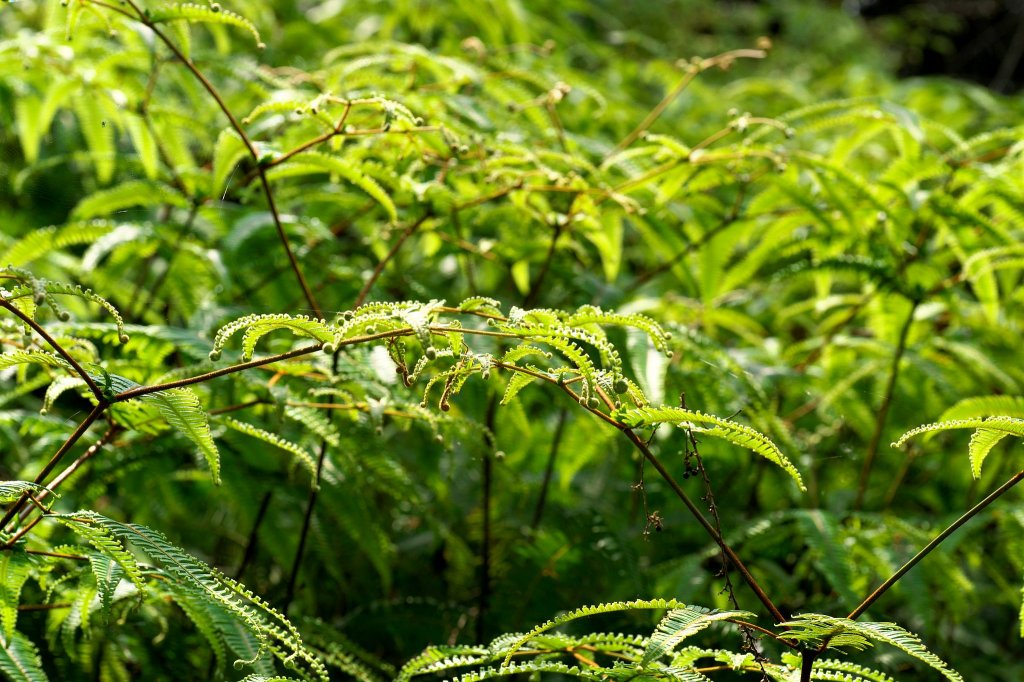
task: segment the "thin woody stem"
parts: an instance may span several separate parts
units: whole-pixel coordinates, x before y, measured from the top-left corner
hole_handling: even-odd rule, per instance
[[[92,424],[102,413],[109,404],[101,400],[67,439],[35,478],[33,482],[37,484],[42,484],[64,456],[85,433]],[[28,499],[28,493],[24,493],[8,510],[0,520],[0,531],[4,530],[12,519],[21,511]]]
[[[86,383],[92,393],[98,400],[102,400],[102,392],[91,377],[77,361],[32,318],[7,300],[0,299],[0,306],[17,316],[30,327],[50,345],[63,359],[69,363],[74,370]]]
[[[138,20],[150,29],[187,68],[210,95],[227,118],[231,126],[239,136],[256,166],[267,203],[277,232],[294,274],[310,307],[320,319],[324,316],[299,266],[284,229],[265,170],[260,164],[260,156],[254,144],[223,98],[215,87],[203,73],[138,6],[133,0],[124,0],[136,13]]]
[[[870,606],[910,570],[934,549],[963,525],[986,507],[1024,479],[1024,469],[1009,479],[1002,485],[966,512],[938,535],[875,590],[846,617],[850,620],[855,619],[865,612]]]

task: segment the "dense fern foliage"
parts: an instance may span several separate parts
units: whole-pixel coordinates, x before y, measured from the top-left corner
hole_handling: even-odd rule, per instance
[[[1024,379],[1019,361],[1024,261],[1022,102],[945,81],[895,82],[856,24],[818,3],[718,3],[474,2],[177,3],[160,0],[25,0],[0,6],[0,674],[11,680],[480,680],[511,676],[681,680],[1021,680],[1024,513],[1019,508]]]

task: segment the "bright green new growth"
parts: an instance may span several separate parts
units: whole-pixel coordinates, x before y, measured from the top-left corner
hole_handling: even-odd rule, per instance
[[[806,490],[799,471],[772,441],[762,434],[747,426],[725,419],[695,411],[672,407],[629,409],[621,411],[619,415],[625,425],[631,428],[640,428],[666,423],[672,423],[679,427],[723,439],[746,448],[760,455],[781,468],[793,478],[801,490]]]
[[[872,646],[871,641],[884,643],[897,648],[929,665],[940,672],[945,678],[954,682],[963,682],[962,676],[927,649],[916,635],[893,623],[875,622],[861,622],[818,614],[799,614],[786,624],[787,628],[786,637],[816,645],[827,642],[829,648],[837,648],[848,647],[859,650]]]
[[[1011,435],[1024,438],[1024,419],[1019,417],[999,416],[991,416],[983,418],[956,419],[923,425],[909,431],[892,444],[892,447],[901,447],[910,439],[921,434],[958,429],[976,429],[970,440],[969,457],[974,478],[980,477],[982,466],[991,449],[1004,438]]]
[[[605,681],[750,679],[894,682],[889,673],[822,657],[813,645],[858,648],[883,640],[958,681],[960,677],[901,626],[809,614],[785,622],[785,604],[838,613],[885,609],[887,619],[926,623],[935,652],[954,651],[985,672],[1019,664],[1003,645],[1007,611],[1017,612],[1024,518],[1013,509],[988,515],[988,531],[932,556],[876,606],[901,573],[944,539],[935,524],[978,497],[965,520],[1022,479],[1019,473],[989,497],[965,475],[917,457],[875,459],[877,446],[928,413],[942,416],[898,439],[969,427],[973,479],[1006,435],[1024,436],[1019,353],[1023,149],[1020,130],[1018,104],[948,84],[892,85],[871,66],[838,64],[850,26],[838,26],[812,56],[790,45],[774,66],[761,47],[675,61],[709,36],[680,44],[656,24],[633,29],[610,8],[577,2],[567,23],[534,2],[378,3],[355,0],[296,9],[283,3],[67,2],[68,8],[21,2],[0,14],[0,144],[1,265],[0,436],[7,478],[0,486],[0,674],[14,681],[208,677],[257,682],[353,677],[361,682],[566,676]],[[747,34],[776,3],[751,3],[749,18],[728,17],[730,48],[762,42]],[[650,635],[595,631],[584,616],[613,614]],[[571,611],[521,634],[554,601],[569,607],[595,598],[607,602]],[[756,459],[709,447],[711,437],[754,452]],[[821,27],[812,4],[797,0],[794,15]],[[272,45],[258,56],[231,28],[263,45],[258,24]],[[806,495],[778,483],[770,468],[781,467]],[[689,638],[703,630],[719,649],[692,646]],[[637,17],[660,17],[659,8],[633,3]]]

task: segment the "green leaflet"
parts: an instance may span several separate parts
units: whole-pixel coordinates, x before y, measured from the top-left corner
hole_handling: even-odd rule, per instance
[[[322,343],[330,341],[334,334],[334,327],[321,320],[310,319],[303,316],[295,317],[287,315],[264,315],[247,327],[242,340],[242,356],[245,361],[251,359],[256,345],[262,336],[278,329],[286,328],[290,330],[297,336],[305,336],[310,337]]]
[[[805,490],[799,471],[772,441],[762,434],[751,428],[733,421],[702,413],[673,407],[661,407],[657,408],[639,408],[620,410],[614,415],[630,428],[638,428],[666,422],[723,439],[746,448],[764,457],[784,470],[794,479],[801,490]]]
[[[491,679],[516,675],[548,674],[568,676],[591,680],[599,680],[608,673],[608,669],[571,666],[559,662],[527,661],[527,662],[510,664],[499,667],[483,668],[452,678],[450,682],[480,682]]]
[[[71,370],[71,366],[61,357],[53,353],[47,351],[33,350],[24,350],[22,351],[16,351],[0,354],[0,369],[4,369],[18,365],[25,364],[34,364]]]
[[[787,628],[786,637],[816,645],[827,639],[830,647],[850,647],[856,649],[863,649],[871,646],[871,641],[883,642],[899,649],[936,669],[952,682],[963,682],[961,675],[932,653],[923,645],[918,637],[896,624],[883,622],[861,622],[818,614],[801,614],[784,624]]]
[[[171,5],[152,10],[147,10],[146,17],[151,23],[163,23],[176,20],[185,20],[190,23],[207,23],[229,25],[244,29],[252,34],[258,48],[262,49],[264,45],[258,31],[253,23],[244,17],[233,12],[223,9],[218,2],[208,6],[190,3],[176,3]]]
[[[220,483],[220,464],[219,453],[210,429],[207,415],[201,404],[198,395],[190,388],[184,387],[148,394],[144,399],[155,403],[161,414],[172,428],[193,442],[208,465],[215,483]]]
[[[43,669],[38,650],[34,644],[26,637],[20,633],[14,632],[0,643],[0,672],[4,673],[11,682],[48,682],[48,678]]]
[[[644,653],[639,662],[639,668],[646,668],[662,657],[670,654],[678,644],[688,637],[710,626],[715,622],[735,618],[753,618],[754,614],[744,611],[715,611],[696,606],[688,606],[670,610],[657,626]]]
[[[1010,435],[1024,437],[1024,419],[1005,416],[993,416],[984,418],[959,419],[923,425],[904,433],[891,447],[899,448],[912,437],[925,433],[958,429],[977,429],[970,439],[969,452],[972,474],[976,479],[980,476],[983,463],[991,449],[1003,438]]]

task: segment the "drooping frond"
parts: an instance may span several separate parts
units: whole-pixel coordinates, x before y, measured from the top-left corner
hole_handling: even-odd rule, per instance
[[[257,344],[263,336],[275,330],[284,328],[289,330],[297,336],[305,336],[310,337],[322,343],[326,342],[333,338],[334,328],[322,320],[311,319],[305,316],[293,316],[285,314],[277,315],[260,315],[253,323],[246,327],[242,342],[242,360],[250,360]]]
[[[819,614],[801,614],[784,624],[787,628],[786,637],[817,646],[827,640],[829,648],[850,647],[856,649],[863,649],[872,646],[872,641],[888,644],[933,667],[953,682],[963,682],[962,676],[925,647],[917,636],[894,623],[878,622],[862,622]]]
[[[357,162],[339,158],[318,152],[304,152],[277,166],[268,172],[268,177],[274,179],[314,173],[327,173],[341,178],[360,189],[383,207],[392,222],[396,222],[398,218],[397,209],[391,196],[371,177],[362,171]]]
[[[295,627],[283,616],[245,588],[168,541],[161,533],[137,524],[125,524],[90,511],[82,511],[55,517],[91,541],[98,534],[102,534],[120,550],[112,557],[124,566],[119,556],[123,553],[126,542],[134,545],[165,571],[167,576],[221,607],[243,622],[260,643],[257,659],[267,650],[284,661],[287,665],[326,682],[328,675],[321,662],[304,645]],[[105,545],[92,542],[101,552],[105,552]]]
[[[759,432],[749,427],[730,420],[699,412],[680,408],[663,406],[656,408],[636,408],[621,410],[615,414],[629,428],[640,428],[661,423],[669,423],[720,438],[753,451],[780,467],[796,481],[801,490],[805,490],[799,471],[772,441]]]
[[[959,419],[923,425],[904,433],[898,440],[892,443],[892,447],[900,447],[913,437],[924,433],[960,429],[976,429],[970,440],[969,455],[972,472],[975,478],[979,478],[984,460],[993,447],[1006,436],[1016,436],[1024,438],[1024,419],[1006,416],[990,416],[992,417]]]
[[[182,387],[148,394],[144,399],[153,402],[170,426],[193,443],[208,465],[215,483],[220,483],[220,460],[218,450],[210,429],[207,414],[203,407],[197,394],[190,387]]]
[[[659,324],[649,317],[639,314],[624,314],[606,311],[594,306],[583,306],[564,318],[564,323],[570,326],[578,326],[590,324],[607,324],[625,327],[633,327],[641,330],[647,334],[658,351],[670,354],[668,342],[672,337]]]
[[[230,25],[246,30],[252,35],[258,48],[264,48],[259,32],[253,23],[244,17],[233,12],[223,9],[219,3],[213,3],[208,6],[191,3],[176,3],[146,11],[146,18],[153,23],[162,23],[179,20],[184,20],[190,23],[206,23]]]
[[[223,419],[224,424],[237,431],[258,439],[293,455],[296,459],[310,474],[313,478],[313,484],[316,484],[316,473],[317,467],[316,462],[311,453],[301,446],[277,435],[248,423],[239,421],[229,417]]]

